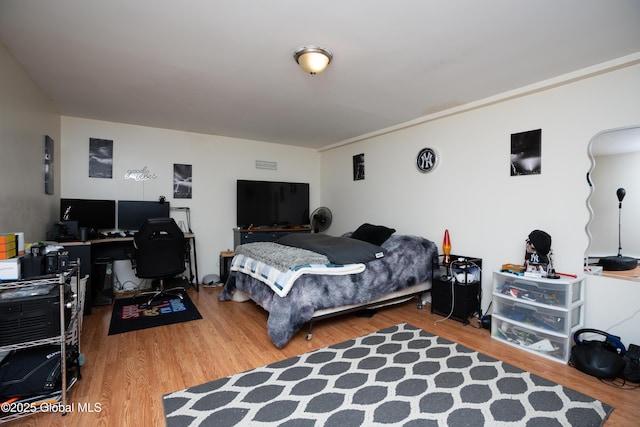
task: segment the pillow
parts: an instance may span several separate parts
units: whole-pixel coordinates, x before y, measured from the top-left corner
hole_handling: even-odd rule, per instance
[[[357,229],[352,233],[351,237],[360,240],[365,241],[378,246],[383,244],[396,230],[392,228],[384,227],[386,226],[373,225],[368,223],[364,223]]]

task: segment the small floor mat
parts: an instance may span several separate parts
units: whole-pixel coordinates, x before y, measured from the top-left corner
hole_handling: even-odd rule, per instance
[[[139,296],[135,298],[130,298],[116,299],[113,308],[110,326],[108,335],[112,335],[132,331],[201,319],[201,315],[187,294],[185,293],[182,300],[178,296],[169,295],[155,299],[150,307],[146,307],[149,296]]]

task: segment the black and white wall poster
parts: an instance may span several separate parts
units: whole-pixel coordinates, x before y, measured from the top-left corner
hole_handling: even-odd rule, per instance
[[[174,164],[173,183],[174,181],[173,192],[173,197],[180,199],[192,199],[192,165],[182,164]]]
[[[90,138],[89,147],[89,177],[98,178],[107,178],[111,179],[113,176],[112,166],[113,168],[113,140]]]
[[[541,174],[541,129],[524,132],[511,134],[511,163],[510,168],[512,176],[528,175]]]
[[[45,138],[45,153],[44,157],[45,171],[45,194],[50,195],[54,195],[54,170],[53,172],[54,163],[53,159],[54,153],[54,142],[52,138],[47,135]]]
[[[364,153],[353,156],[353,180],[365,180],[365,166]]]

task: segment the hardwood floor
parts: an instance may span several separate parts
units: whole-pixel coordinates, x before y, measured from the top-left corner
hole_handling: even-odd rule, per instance
[[[161,398],[163,394],[206,382],[263,365],[404,322],[412,324],[425,330],[502,360],[606,402],[616,408],[605,423],[606,427],[640,425],[640,389],[626,390],[615,388],[566,365],[550,361],[492,340],[488,331],[451,320],[434,323],[443,317],[431,315],[428,306],[421,310],[412,302],[381,310],[370,319],[348,315],[315,323],[311,342],[305,339],[306,329],[299,332],[284,349],[276,349],[266,335],[266,313],[251,302],[217,302],[219,288],[201,288],[199,293],[192,289],[188,292],[204,318],[200,320],[111,336],[107,335],[112,307],[94,307],[92,314],[84,318],[81,347],[85,358],[81,379],[69,392],[69,403],[75,405],[75,409],[64,417],[57,413],[37,414],[5,424],[11,426],[150,426],[165,425]],[[94,408],[94,412],[79,411],[79,407]]]

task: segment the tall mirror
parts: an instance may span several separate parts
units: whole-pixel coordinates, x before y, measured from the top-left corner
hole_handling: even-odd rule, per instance
[[[591,192],[587,202],[591,215],[590,221],[586,228],[590,242],[585,255],[586,271],[595,274],[629,280],[640,281],[640,269],[637,265],[637,260],[640,256],[640,125],[602,131],[591,140],[588,150],[592,165],[587,175],[587,180],[591,187]],[[605,261],[616,262],[621,254],[623,262],[620,268]]]

